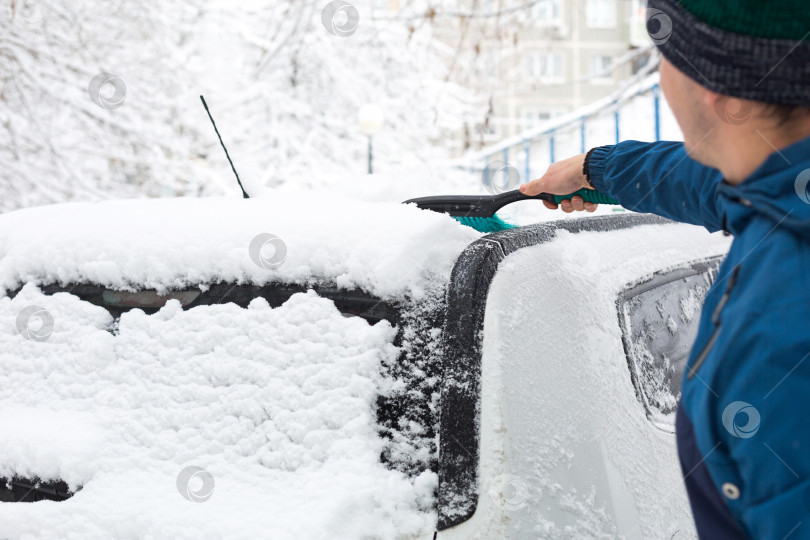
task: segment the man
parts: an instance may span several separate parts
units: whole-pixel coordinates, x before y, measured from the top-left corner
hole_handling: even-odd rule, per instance
[[[732,233],[734,241],[705,302],[696,339],[687,364],[676,423],[679,457],[698,532],[701,539],[810,539],[810,109],[810,7],[802,0],[649,0],[648,28],[663,57],[660,68],[660,86],[684,134],[684,142],[643,143],[628,141],[556,163],[540,178],[521,186],[523,193],[568,193],[589,186],[618,199],[624,207]],[[563,211],[593,210],[596,206],[576,197],[561,204]]]

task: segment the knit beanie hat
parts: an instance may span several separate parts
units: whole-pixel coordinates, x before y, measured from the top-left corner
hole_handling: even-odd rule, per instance
[[[800,0],[648,0],[647,31],[665,58],[686,75],[708,89],[724,95],[763,102],[788,105],[810,106],[810,1]]]

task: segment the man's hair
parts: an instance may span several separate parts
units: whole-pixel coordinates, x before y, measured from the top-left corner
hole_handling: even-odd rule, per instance
[[[796,120],[810,116],[810,107],[793,105],[775,104],[769,103],[764,105],[762,117],[773,119],[777,122],[777,127],[782,127]]]

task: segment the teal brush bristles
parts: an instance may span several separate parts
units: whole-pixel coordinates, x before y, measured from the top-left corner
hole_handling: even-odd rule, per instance
[[[455,220],[462,224],[470,227],[482,233],[491,233],[513,228],[516,226],[504,221],[496,215],[491,217],[478,217],[454,216]]]

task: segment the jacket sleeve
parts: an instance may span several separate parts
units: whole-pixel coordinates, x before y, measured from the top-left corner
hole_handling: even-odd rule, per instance
[[[689,157],[682,142],[645,143],[637,141],[626,141],[613,146],[596,147],[589,158],[589,176],[597,190],[619,200],[623,207],[634,211],[653,213],[676,221],[705,226],[710,232],[721,230],[722,223],[717,206],[717,186],[722,180],[722,175],[718,170],[702,165]]]

